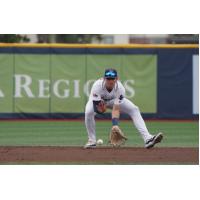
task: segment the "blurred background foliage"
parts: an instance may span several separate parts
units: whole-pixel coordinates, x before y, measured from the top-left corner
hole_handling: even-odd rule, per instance
[[[62,43],[78,43],[83,44],[87,43],[104,44],[135,44],[133,43],[142,44],[163,44],[167,43],[172,44],[198,44],[199,42],[199,35],[197,34],[0,34],[0,42],[7,43]]]

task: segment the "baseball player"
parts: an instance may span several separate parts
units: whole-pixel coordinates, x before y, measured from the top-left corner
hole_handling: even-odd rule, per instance
[[[106,111],[106,107],[112,109],[112,125],[111,132],[117,131],[117,132],[121,133],[119,126],[119,117],[121,112],[128,114],[131,118],[135,126],[143,139],[145,144],[145,148],[151,148],[157,143],[161,142],[163,136],[161,132],[156,135],[151,135],[149,132],[141,115],[139,108],[126,98],[125,97],[125,89],[122,84],[118,79],[118,75],[116,69],[105,69],[105,73],[103,78],[99,79],[93,84],[89,98],[89,99],[86,105],[85,112],[85,123],[88,135],[88,141],[83,148],[95,148],[96,146],[95,118],[96,113],[102,114]]]

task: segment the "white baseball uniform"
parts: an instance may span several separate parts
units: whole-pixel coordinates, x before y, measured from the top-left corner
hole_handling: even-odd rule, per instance
[[[152,137],[152,136],[148,131],[146,127],[145,123],[140,113],[139,108],[126,98],[125,97],[125,89],[121,82],[118,80],[115,84],[115,86],[112,91],[108,91],[105,86],[105,82],[103,78],[101,78],[96,81],[93,85],[91,91],[88,102],[87,102],[85,110],[85,123],[88,135],[88,139],[91,141],[96,142],[95,121],[95,116],[96,114],[93,107],[93,101],[95,101],[104,100],[106,104],[107,108],[113,109],[112,108],[115,103],[119,103],[120,107],[120,112],[128,114],[131,117],[134,124],[144,140],[144,142]]]

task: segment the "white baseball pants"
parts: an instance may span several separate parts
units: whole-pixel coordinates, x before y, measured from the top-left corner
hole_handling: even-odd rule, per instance
[[[120,104],[120,112],[128,114],[131,118],[133,122],[133,123],[142,137],[144,141],[144,142],[153,136],[148,132],[148,131],[144,121],[141,115],[139,108],[135,105],[129,100],[125,98],[124,98]],[[96,113],[94,112],[93,105],[93,101],[89,99],[89,100],[86,105],[85,112],[85,123],[88,135],[88,139],[91,141],[97,142],[96,141],[95,120],[95,117]],[[113,100],[106,102],[107,109],[108,108],[112,109],[114,102],[114,100]]]

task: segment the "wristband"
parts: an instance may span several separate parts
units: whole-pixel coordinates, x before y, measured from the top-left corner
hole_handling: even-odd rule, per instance
[[[118,126],[119,119],[117,118],[112,118],[112,125],[114,126]]]

